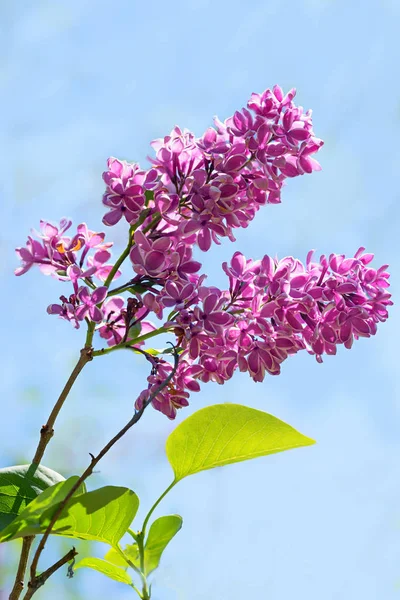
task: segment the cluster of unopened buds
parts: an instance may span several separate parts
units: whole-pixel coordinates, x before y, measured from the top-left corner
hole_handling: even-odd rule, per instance
[[[135,401],[137,410],[172,371],[167,350],[157,356],[154,350],[142,350],[146,340],[162,333],[173,333],[180,363],[170,382],[153,400],[152,405],[172,419],[177,409],[187,405],[190,392],[200,391],[200,382],[213,381],[222,384],[233,376],[235,370],[247,371],[254,381],[263,381],[266,373],[277,375],[285,358],[304,349],[322,362],[322,354],[335,354],[339,343],[350,349],[354,340],[376,334],[377,322],[387,320],[390,301],[387,265],[375,269],[370,266],[373,256],[361,248],[350,258],[335,254],[315,260],[311,251],[304,264],[292,257],[277,259],[266,256],[259,260],[248,259],[238,252],[223,267],[230,285],[225,291],[206,284],[200,263],[192,258],[194,245],[206,252],[224,236],[234,241],[234,229],[248,226],[262,205],[279,203],[284,180],[321,169],[313,156],[324,143],[313,134],[311,113],[294,104],[295,89],[285,95],[277,85],[272,90],[252,95],[247,106],[222,123],[216,119],[214,128],[209,128],[200,139],[176,126],[171,134],[152,143],[156,155],[149,170],[141,170],[139,165],[111,158],[103,177],[106,187],[102,204],[108,208],[102,222],[109,227],[124,218],[129,225],[129,244],[115,263],[111,262],[110,243],[105,243],[105,234],[90,231],[85,224],[78,225],[75,236],[65,235],[72,223],[64,218],[58,227],[44,221],[35,237],[29,237],[26,247],[16,249],[22,265],[15,273],[20,276],[36,264],[44,273],[71,284],[70,294],[61,296],[61,303],[50,305],[47,311],[71,322],[78,329],[83,321],[95,328],[108,343],[105,352],[128,346],[147,355],[153,364],[148,386]],[[121,266],[125,260],[130,260],[132,270],[126,282],[121,284]],[[155,318],[161,323],[158,327],[152,322]]]

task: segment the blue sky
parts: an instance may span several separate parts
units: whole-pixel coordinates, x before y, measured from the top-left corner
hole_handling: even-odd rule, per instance
[[[141,3],[133,1],[21,1],[0,6],[0,101],[1,105],[0,150],[4,175],[0,182],[0,246],[3,258],[0,265],[2,330],[0,395],[2,406],[1,465],[29,461],[39,429],[75,361],[84,333],[46,314],[45,307],[65,291],[61,284],[34,272],[16,279],[14,248],[25,243],[27,233],[43,218],[56,221],[64,215],[102,230],[102,174],[108,155],[145,162],[150,140],[168,133],[176,123],[200,135],[217,113],[222,119],[244,105],[251,92],[279,85],[298,88],[297,103],[314,110],[315,132],[326,141],[319,156],[324,171],[288,182],[281,205],[264,207],[249,229],[238,232],[236,244],[225,243],[201,258],[211,283],[223,285],[220,263],[238,250],[257,259],[267,253],[305,258],[307,251],[353,253],[361,244],[376,254],[376,265],[391,263],[393,300],[398,296],[399,165],[400,92],[398,30],[400,5],[396,0],[375,2],[320,0],[231,2],[202,0]],[[396,599],[400,593],[399,439],[398,314],[396,305],[374,339],[362,340],[319,365],[307,354],[296,356],[284,363],[281,376],[256,384],[240,373],[224,387],[208,384],[176,421],[213,402],[236,401],[270,412],[317,440],[316,446],[200,474],[181,483],[162,504],[159,514],[180,513],[185,525],[166,553],[154,583],[154,600],[240,599],[244,596],[271,600]],[[128,353],[93,361],[79,380],[63,413],[44,463],[68,476],[83,470],[89,453],[97,450],[129,416],[136,393],[142,389],[147,368]],[[162,448],[173,425],[153,410],[103,463],[91,486],[109,483],[131,487],[139,494],[144,512],[170,481],[170,471]],[[79,572],[71,582],[61,572],[41,597],[128,598],[131,591],[96,574]],[[12,553],[9,546],[1,549],[0,559],[5,575]],[[121,245],[125,243],[123,227],[108,232]],[[56,542],[46,557],[55,556]]]

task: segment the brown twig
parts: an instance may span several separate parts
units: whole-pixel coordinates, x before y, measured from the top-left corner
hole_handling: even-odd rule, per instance
[[[54,433],[54,425],[58,415],[75,381],[85,365],[92,360],[92,348],[88,348],[84,347],[81,351],[79,360],[71,374],[50,414],[46,424],[42,426],[40,433],[40,440],[33,458],[32,463],[39,465],[48,444]]]
[[[23,590],[24,584],[24,578],[27,566],[30,550],[35,536],[29,536],[24,538],[23,537],[22,547],[18,567],[16,576],[13,588],[9,597],[12,600],[19,597]]]
[[[46,423],[40,430],[40,439],[32,460],[33,470],[33,474],[42,459],[48,444],[54,433],[54,425],[60,411],[75,381],[86,364],[92,360],[92,348],[85,346],[81,351],[79,360],[67,381],[50,414]],[[24,584],[24,580],[30,549],[34,538],[30,536],[23,539],[22,548],[17,572],[13,588],[8,600],[18,600],[23,590]]]
[[[99,462],[108,452],[127,432],[133,426],[139,421],[147,407],[154,399],[169,383],[174,376],[178,367],[179,355],[175,350],[174,357],[174,365],[172,371],[168,376],[149,396],[142,406],[140,410],[136,411],[132,418],[128,422],[103,448],[96,457],[91,454],[91,461],[88,467],[75,483],[65,497],[59,504],[53,515],[47,528],[37,548],[32,561],[30,569],[30,583],[27,585],[32,585],[36,578],[36,573],[40,556],[43,551],[48,538],[57,520],[65,508],[69,501],[81,485],[92,473],[94,468]]]
[[[45,571],[38,576],[32,581],[28,582],[28,590],[24,596],[23,600],[29,600],[36,592],[40,587],[44,585],[51,575],[59,569],[68,562],[74,559],[74,557],[78,554],[74,547],[64,556]]]

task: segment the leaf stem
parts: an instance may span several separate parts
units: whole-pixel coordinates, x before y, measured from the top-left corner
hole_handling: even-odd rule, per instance
[[[138,537],[136,533],[131,529],[129,528],[127,531],[127,534],[128,532],[137,544],[138,538]]]
[[[144,553],[144,536],[142,531],[138,538],[138,546],[140,561],[140,569],[142,580],[142,596],[143,600],[150,600],[149,590],[146,576],[145,572]]]
[[[142,581],[142,596],[143,600],[150,600],[150,594],[147,582],[146,574],[145,569],[144,544],[144,533],[143,531],[138,534],[137,538],[137,542],[139,554],[140,564],[140,569]]]
[[[145,519],[143,524],[142,531],[143,537],[144,537],[147,525],[151,516],[156,508],[159,504],[172,488],[176,485],[177,481],[178,480],[174,480],[161,495],[153,505],[149,511]]]
[[[118,544],[115,548],[121,556],[126,562],[140,577],[142,582],[143,588],[148,585],[147,584],[146,578],[145,576],[141,569],[140,569],[130,560],[128,556],[126,556],[122,549]],[[133,589],[134,589],[142,600],[146,600],[146,596],[143,596],[139,589],[133,584],[132,585]]]
[[[142,577],[142,574],[140,570],[129,558],[123,551],[121,547],[118,545],[114,547],[115,549],[130,567],[138,574]]]

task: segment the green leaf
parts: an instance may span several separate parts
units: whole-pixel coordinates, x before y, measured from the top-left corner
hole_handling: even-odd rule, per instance
[[[162,554],[166,547],[182,526],[182,518],[178,515],[171,515],[161,517],[154,521],[150,528],[145,546],[144,557],[144,567],[146,576],[158,567]]]
[[[141,330],[141,323],[139,322],[129,328],[128,337],[132,339],[134,339],[137,337],[139,337]]]
[[[128,562],[124,560],[122,556],[112,547],[107,553],[104,558],[107,561],[117,566],[124,567],[126,568],[130,566]],[[140,559],[139,552],[137,544],[133,544],[131,545],[127,545],[123,551],[123,552],[129,561],[139,568],[140,564]]]
[[[40,522],[42,516],[46,511],[51,517],[59,504],[62,501],[79,478],[77,476],[73,476],[46,489],[27,505],[25,509],[0,533],[0,542],[8,541],[17,537],[21,537],[40,534],[43,531]],[[86,489],[83,483],[76,493],[83,493]]]
[[[126,532],[135,516],[139,505],[139,499],[133,491],[124,487],[106,486],[73,498],[71,504],[65,509],[56,523],[53,533],[64,536],[104,542],[115,546]]]
[[[179,481],[185,477],[203,470],[238,462],[295,448],[315,444],[314,440],[303,435],[287,424],[270,414],[251,408],[236,404],[217,404],[198,411],[181,423],[170,435],[167,440],[166,449],[167,456],[175,474],[175,481]]]
[[[128,564],[120,554],[114,548],[110,548],[104,557],[104,560],[116,566],[121,567],[127,568],[129,566]]]
[[[180,354],[182,352],[183,348],[179,347],[176,347],[172,348],[168,347],[163,349],[150,348],[146,348],[146,352],[151,355],[153,356],[157,356],[161,354],[168,354],[168,355],[176,353]]]
[[[135,493],[127,488],[107,486],[88,493],[82,493],[73,497],[61,514],[53,529],[52,534],[82,539],[100,541],[115,545],[127,530],[137,511],[139,500]],[[26,508],[12,524],[6,528],[0,537],[0,541],[7,541],[20,537],[41,533],[46,530],[54,513],[65,494],[58,498],[58,502],[50,506],[42,502],[37,510],[35,505],[46,491]],[[72,485],[77,479],[71,477],[66,483],[73,479]]]
[[[21,465],[8,467],[0,469],[0,531],[2,530],[20,514],[31,501],[39,495],[42,491],[55,484],[66,479],[58,473],[48,468],[41,465],[32,464],[30,465]]]
[[[159,349],[151,348],[146,348],[146,353],[147,353],[153,356],[157,356],[163,353],[163,351]]]
[[[74,565],[74,570],[81,568],[89,568],[97,571],[116,581],[129,585],[132,585],[132,580],[126,571],[102,559],[97,558],[93,557],[88,557],[81,560]]]

